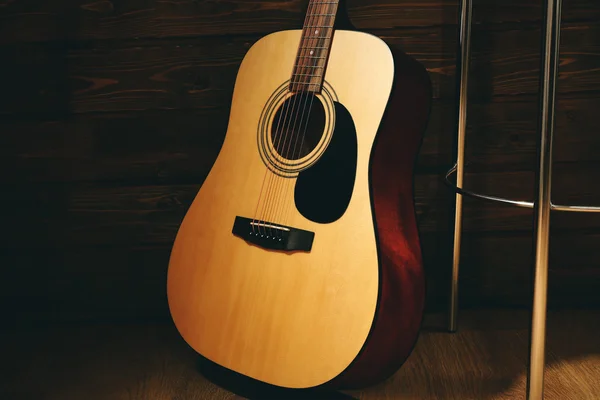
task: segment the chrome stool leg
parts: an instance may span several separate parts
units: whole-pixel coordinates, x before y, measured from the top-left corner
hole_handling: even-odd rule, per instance
[[[457,163],[446,173],[445,182],[457,193],[454,239],[454,250],[449,331],[455,331],[458,309],[458,277],[462,221],[462,195],[470,197],[534,210],[535,222],[534,228],[536,245],[534,274],[532,315],[530,331],[529,359],[526,394],[528,400],[543,400],[544,388],[545,351],[546,330],[549,240],[551,211],[572,212],[600,213],[600,206],[562,205],[553,204],[551,198],[553,141],[555,109],[556,85],[559,63],[561,15],[562,0],[546,0],[546,10],[544,22],[543,48],[540,82],[540,101],[538,163],[535,197],[533,202],[509,199],[474,192],[463,188],[464,149],[466,125],[467,93],[467,80],[470,46],[471,0],[461,0],[462,8],[460,24],[460,58],[457,68],[460,90]],[[456,173],[456,184],[452,183],[449,178]]]
[[[562,0],[546,0],[547,4],[544,31],[544,40],[541,69],[542,75],[540,86],[540,103],[541,113],[539,123],[540,136],[539,151],[539,165],[535,201],[535,227],[536,241],[534,287],[534,295],[532,311],[531,335],[527,385],[527,399],[534,400],[539,400],[543,398],[547,304],[549,238],[550,224],[552,173],[552,149],[554,129],[556,85],[560,51],[560,33]]]
[[[460,58],[457,64],[457,74],[459,81],[459,105],[456,164],[454,168],[456,169],[456,183],[458,187],[463,187],[464,171],[464,152],[466,131],[467,113],[468,87],[468,80],[470,56],[470,46],[472,18],[472,0],[462,0],[461,6],[460,27],[459,48]],[[454,241],[451,289],[448,331],[455,332],[457,328],[458,308],[458,295],[460,252],[461,248],[463,199],[461,193],[456,193],[454,233]]]

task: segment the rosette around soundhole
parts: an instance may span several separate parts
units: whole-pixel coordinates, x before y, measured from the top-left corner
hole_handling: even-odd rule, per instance
[[[289,91],[289,81],[282,84],[269,98],[261,115],[258,128],[257,142],[260,155],[265,165],[275,174],[285,177],[295,177],[300,172],[312,166],[325,152],[333,135],[336,117],[334,103],[337,99],[334,91],[328,83],[324,83],[321,93],[317,94],[306,92],[293,93]]]

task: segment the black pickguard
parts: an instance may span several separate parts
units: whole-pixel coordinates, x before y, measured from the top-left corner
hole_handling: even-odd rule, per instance
[[[357,162],[357,137],[355,125],[349,112],[341,103],[334,102],[336,117],[334,132],[328,147],[320,159],[311,167],[299,173],[295,188],[295,201],[297,209],[305,218],[320,223],[331,223],[339,219],[347,209],[351,198],[355,182]]]

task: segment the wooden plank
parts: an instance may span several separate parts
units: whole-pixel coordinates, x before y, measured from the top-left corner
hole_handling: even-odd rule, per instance
[[[0,74],[0,114],[22,113],[29,116],[33,114],[66,114],[91,112],[111,112],[127,110],[211,108],[227,107],[230,103],[237,70],[246,52],[259,37],[238,37],[233,39],[223,38],[148,42],[137,44],[125,43],[120,47],[105,45],[92,48],[72,48],[56,45],[9,46],[0,48],[0,58],[8,61],[1,66],[4,73]],[[487,102],[494,96],[536,95],[539,90],[539,64],[540,32],[537,28],[506,31],[485,30],[474,36],[470,97],[472,102]],[[453,28],[434,27],[425,29],[382,31],[378,34],[392,46],[403,49],[417,58],[429,70],[433,85],[435,98],[453,99],[455,95],[455,32]],[[596,39],[600,34],[600,22],[592,25],[573,23],[563,25],[561,67],[558,88],[560,94],[594,92],[600,91],[600,76],[597,72],[600,61],[599,44]]]
[[[467,133],[465,147],[465,158],[471,172],[531,171],[537,169],[537,148],[539,141],[538,121],[539,105],[537,96],[518,96],[513,98],[493,97],[489,102],[469,104],[467,119]],[[565,165],[572,163],[585,164],[600,161],[600,138],[595,134],[600,128],[600,123],[596,115],[600,105],[600,98],[593,95],[572,97],[565,95],[558,95],[556,105],[553,158],[556,163]],[[417,172],[438,171],[446,171],[448,166],[454,163],[452,156],[454,150],[456,134],[456,109],[454,104],[436,100],[433,105],[432,112],[419,156]]]
[[[90,185],[75,186],[71,185],[23,185],[6,188],[14,195],[0,199],[0,204],[6,212],[4,219],[6,226],[13,227],[0,235],[0,240],[2,248],[59,247],[63,248],[75,245],[98,244],[167,243],[172,241],[184,214],[200,186],[190,184],[178,186],[102,187]]]
[[[124,110],[209,108],[220,107],[230,103],[236,74],[241,60],[255,38],[238,38],[234,39],[218,39],[177,42],[146,43],[144,47],[102,47],[71,49],[60,45],[39,45],[11,46],[0,49],[1,58],[9,61],[2,66],[4,72],[0,77],[0,82],[5,89],[0,93],[0,114],[21,113],[28,117],[32,114],[41,113],[45,115],[69,115],[73,113]]]
[[[194,37],[211,35],[264,34],[279,30],[299,28],[303,22],[308,0],[285,1],[281,0],[265,0],[261,2],[250,2],[242,0],[212,1],[183,0],[178,2],[130,0],[116,2],[105,0],[67,0],[50,2],[41,0],[1,0],[0,5],[0,44],[39,41],[66,41],[141,38]],[[401,1],[348,0],[349,14],[359,29],[374,29],[421,26],[456,25],[458,2],[446,0]],[[542,3],[532,0],[508,0],[500,3],[491,1],[476,2],[474,6],[474,25],[482,24],[530,22],[539,23],[543,15]],[[579,0],[564,3],[563,21],[582,20],[594,21],[600,17],[600,11],[593,0]]]
[[[143,112],[80,114],[68,118],[51,121],[17,121],[0,123],[0,183],[35,182],[116,181],[143,181],[163,183],[203,179],[215,160],[227,128],[228,109],[165,110],[157,112]]]
[[[163,184],[202,180],[216,158],[227,128],[228,108],[217,109],[172,110],[116,113],[77,114],[72,117],[50,121],[0,121],[0,183],[36,182],[121,181]],[[534,170],[536,160],[538,99],[532,97],[516,99],[495,99],[490,103],[471,105],[469,110],[466,155],[471,172]],[[566,98],[561,96],[557,104],[554,160],[560,164],[598,162],[600,151],[600,137],[594,133],[600,129],[596,110],[600,109],[600,97]],[[455,110],[453,105],[441,100],[435,100],[419,157],[417,170],[419,174],[445,171],[452,162]]]
[[[172,243],[182,218],[198,191],[203,179],[199,177],[195,184],[130,186],[115,184],[25,184],[5,185],[4,190],[12,195],[0,198],[0,209],[4,210],[4,225],[12,228],[0,231],[1,248],[67,247],[89,245],[120,245]],[[464,232],[530,232],[532,227],[532,210],[466,199],[464,215]],[[450,203],[453,198],[452,192],[443,182],[439,173],[416,176],[415,189],[419,226],[422,232],[439,232],[446,230],[450,216]],[[555,203],[594,204],[600,205],[600,192],[596,183],[600,178],[600,170],[597,162],[584,169],[567,164],[556,169],[553,186]],[[529,171],[485,173],[467,172],[465,186],[477,192],[529,201],[533,195],[534,173]],[[552,229],[558,231],[592,231],[600,228],[600,216],[561,213],[553,215]]]
[[[166,278],[170,248],[163,245],[150,247],[110,247],[102,246],[60,249],[13,250],[0,253],[0,301],[4,322],[41,320],[52,321],[113,320],[134,321],[169,320],[166,293]],[[532,239],[527,235],[505,236],[468,235],[464,236],[464,248],[461,269],[461,308],[500,306],[530,307],[531,295],[531,265]],[[599,253],[597,249],[599,234],[559,234],[553,233],[550,262],[549,297],[550,306],[588,307],[600,304],[600,292],[596,289],[600,283]],[[450,266],[449,249],[451,244],[449,235],[424,234],[422,242],[428,284],[427,311],[444,310],[447,303]]]
[[[442,312],[425,316],[417,342],[407,361],[383,383],[364,388],[337,392],[320,388],[316,390],[291,390],[255,383],[250,385],[244,377],[207,365],[185,341],[172,323],[132,324],[61,324],[17,327],[1,333],[0,351],[6,366],[0,378],[1,393],[6,400],[38,399],[51,400],[97,400],[116,399],[139,400],[162,399],[212,400],[280,399],[285,400],[411,400],[470,399],[501,400],[526,398],[531,316],[530,310],[500,310],[480,309],[461,311],[459,330],[451,334],[445,330],[446,314]],[[544,400],[596,400],[600,347],[598,342],[600,311],[564,309],[548,312],[545,346]]]
[[[530,234],[484,235],[466,233],[463,237],[460,273],[460,308],[509,307],[521,307],[530,308],[532,299],[532,270],[534,250],[534,242]],[[597,230],[591,233],[552,232],[549,262],[549,303],[551,307],[594,307],[600,305],[600,296],[597,288],[600,283],[600,276],[598,242],[599,238]],[[452,263],[452,233],[440,234],[425,233],[422,237],[422,245],[428,285],[427,297],[430,309],[447,310]]]
[[[115,320],[132,318],[138,321],[143,320],[164,319],[168,317],[168,308],[166,302],[166,272],[170,250],[163,246],[158,248],[99,247],[70,249],[42,249],[34,251],[11,250],[0,253],[1,273],[0,286],[3,321],[8,323],[20,321],[32,322],[38,320],[97,320],[110,319]]]
[[[472,32],[471,61],[469,80],[469,102],[485,102],[495,96],[513,96],[527,94],[537,94],[539,90],[539,68],[541,57],[541,32],[538,25],[533,26],[518,26],[508,30],[500,30],[482,27]],[[455,74],[456,55],[457,49],[455,28],[442,27],[409,31],[399,30],[377,31],[378,35],[391,46],[402,49],[416,58],[428,69],[433,82],[434,98],[452,98],[456,97]],[[564,23],[561,28],[560,65],[557,88],[559,94],[588,92],[600,90],[598,69],[600,65],[600,43],[597,39],[600,35],[600,23]]]
[[[449,25],[458,24],[458,16],[460,1],[438,0],[426,0],[420,1],[400,0],[396,1],[390,0],[349,0],[350,14],[355,24],[362,29],[384,29],[414,26]],[[473,1],[473,28],[495,24],[536,23],[541,22],[545,12],[544,4],[538,1],[526,0],[505,0],[500,2],[492,0]],[[594,0],[578,0],[570,2],[563,2],[562,16],[564,22],[586,20],[593,21],[597,19],[600,14],[597,4]]]
[[[68,0],[48,2],[40,0],[30,1],[4,1],[0,5],[0,17],[3,21],[0,30],[1,43],[8,43],[28,41],[64,41],[136,38],[194,37],[209,35],[262,34],[277,30],[294,28],[301,26],[307,1],[276,1],[250,2],[242,0],[215,1],[198,1],[192,0],[174,1],[159,1],[130,0],[122,1]],[[33,29],[23,29],[24,25]]]

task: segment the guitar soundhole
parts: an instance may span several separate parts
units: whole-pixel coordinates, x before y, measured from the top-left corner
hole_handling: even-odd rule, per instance
[[[326,116],[324,107],[320,100],[313,93],[299,93],[293,95],[286,100],[277,111],[274,118],[271,131],[271,139],[275,149],[280,156],[288,160],[299,160],[311,153],[317,146],[323,136],[325,128],[325,120]]]

